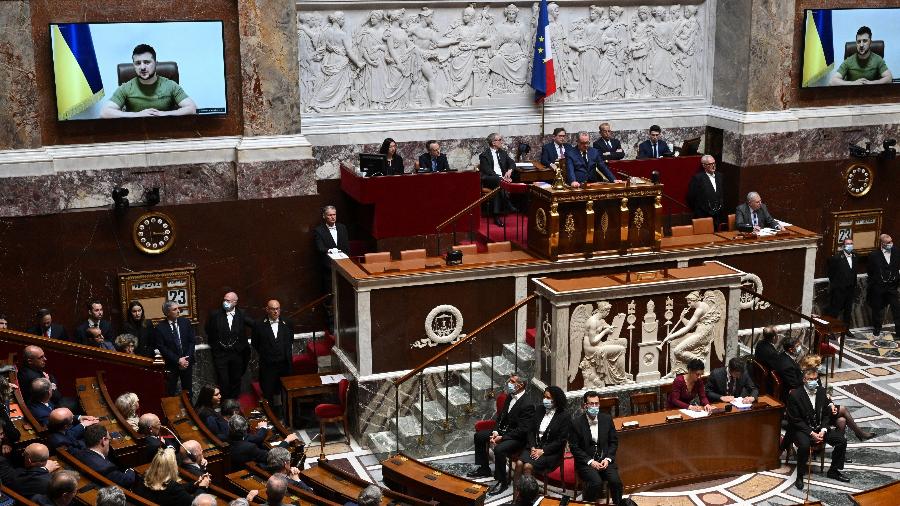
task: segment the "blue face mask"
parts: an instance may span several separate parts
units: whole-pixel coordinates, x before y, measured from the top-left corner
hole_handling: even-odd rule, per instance
[[[812,391],[816,390],[818,386],[818,380],[807,380],[805,385],[807,389],[807,390]]]
[[[513,383],[508,383],[507,385],[507,389],[510,394],[515,394],[517,387],[517,385]]]
[[[854,248],[855,247],[851,244],[846,244],[848,245],[844,245],[844,251],[848,254],[852,253]]]
[[[550,399],[546,399],[546,398],[542,400],[545,409],[549,410],[553,408],[553,401]]]
[[[223,301],[222,308],[227,312],[229,312],[232,308],[231,304],[227,301]]]
[[[888,252],[890,252],[892,249],[893,245],[894,244],[891,243],[883,245],[883,249]]]
[[[598,415],[600,410],[598,406],[589,406],[586,411],[590,416],[595,417]]]

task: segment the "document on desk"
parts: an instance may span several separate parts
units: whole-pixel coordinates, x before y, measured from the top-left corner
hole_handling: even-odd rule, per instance
[[[764,237],[776,235],[778,231],[778,230],[771,228],[761,228],[757,234],[760,237]]]
[[[730,403],[736,408],[740,410],[744,410],[749,409],[752,407],[752,402],[750,403],[744,403],[742,398],[734,398]]]
[[[338,260],[339,259],[345,259],[350,258],[344,253],[339,251],[334,253],[329,253],[328,256],[332,259]]]
[[[705,417],[709,415],[709,413],[705,411],[695,411],[688,409],[679,410],[682,414],[691,418],[698,418]]]
[[[339,382],[346,377],[342,374],[337,374],[333,375],[321,375],[320,379],[323,385],[340,383]]]

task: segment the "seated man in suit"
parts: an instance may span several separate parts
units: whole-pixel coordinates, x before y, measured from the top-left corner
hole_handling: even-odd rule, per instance
[[[76,328],[75,336],[78,343],[84,344],[88,343],[89,337],[87,330],[89,328],[99,328],[104,338],[112,343],[117,335],[114,331],[111,323],[107,320],[103,320],[104,313],[103,304],[99,301],[93,300],[88,302],[87,307],[88,319]]]
[[[623,484],[618,474],[616,456],[618,441],[615,427],[610,415],[599,410],[600,395],[595,391],[587,391],[583,397],[583,414],[576,417],[573,423],[569,441],[577,472],[585,486],[583,501],[592,502],[599,499],[603,481],[607,481],[613,498],[613,505],[622,505]]]
[[[858,259],[854,251],[854,243],[852,238],[844,238],[840,250],[828,260],[827,268],[829,283],[829,305],[826,311],[827,315],[841,318],[846,325],[851,328],[851,313],[857,290],[857,279],[856,268]]]
[[[54,404],[58,404],[61,400],[61,396],[56,386],[57,384],[55,376],[46,370],[47,359],[45,353],[40,347],[30,345],[25,347],[23,354],[24,356],[24,365],[17,370],[17,377],[18,383],[23,399],[28,403],[32,396],[31,386],[34,379],[42,377],[50,380],[52,393],[51,400]]]
[[[41,506],[65,506],[73,503],[78,489],[78,475],[73,471],[65,470],[61,470],[52,474],[46,494],[40,494],[33,497],[32,501]]]
[[[482,187],[492,189],[500,187],[502,179],[511,183],[512,172],[516,164],[503,147],[503,139],[499,133],[491,133],[487,138],[488,148],[479,155],[479,168]],[[501,227],[505,226],[502,216],[509,212],[514,212],[514,208],[510,200],[510,196],[505,189],[501,189],[497,195],[491,200],[491,213],[494,217],[495,224]]]
[[[777,335],[775,328],[771,326],[763,328],[761,340],[757,342],[754,352],[754,359],[769,370],[774,370],[775,363],[778,355],[778,351],[775,347]]]
[[[60,465],[55,461],[49,459],[49,448],[42,443],[32,443],[25,448],[23,455],[24,470],[19,476],[18,480],[4,484],[9,486],[14,490],[27,498],[40,494],[46,494],[49,486],[51,474],[59,469]]]
[[[486,430],[475,433],[474,438],[476,470],[468,473],[468,477],[490,477],[491,473],[488,460],[488,442],[493,446],[495,467],[493,475],[497,482],[488,490],[488,495],[493,496],[500,494],[508,488],[507,459],[509,455],[524,448],[534,412],[534,405],[526,393],[526,381],[514,373],[509,378],[507,385],[507,396],[503,405],[493,418],[496,424],[493,431]]]
[[[278,474],[274,474],[269,477],[266,483],[266,504],[270,506],[281,506],[287,495],[288,489],[288,482],[284,477]]]
[[[192,474],[197,477],[199,477],[206,473],[207,461],[204,456],[200,443],[194,440],[187,440],[182,443],[178,453],[179,467]]]
[[[746,197],[746,203],[737,206],[736,211],[735,223],[737,230],[744,232],[758,232],[763,228],[782,229],[778,223],[769,213],[766,206],[762,203],[760,195],[756,192],[749,192]]]
[[[93,346],[103,349],[112,351],[116,351],[114,341],[108,340],[102,333],[102,329],[94,327],[86,329],[86,336],[85,340],[82,344]]]
[[[838,409],[828,397],[825,388],[819,384],[817,369],[806,369],[803,374],[803,386],[794,390],[786,399],[786,412],[789,425],[785,439],[790,438],[797,447],[797,475],[795,485],[798,490],[803,490],[803,479],[806,474],[811,445],[824,442],[832,446],[831,465],[826,475],[829,478],[844,482],[850,482],[849,478],[840,472],[844,466],[847,442],[842,431],[828,429],[830,420],[838,414]]]
[[[620,141],[612,136],[610,123],[604,122],[599,125],[600,138],[593,143],[593,147],[599,151],[604,161],[615,160],[620,160],[624,158],[625,154]]]
[[[570,184],[573,188],[577,188],[584,184],[591,182],[615,182],[616,180],[597,150],[590,146],[590,138],[588,132],[578,132],[576,148],[568,151],[566,157],[567,171],[565,175],[566,183]]]
[[[100,424],[95,424],[86,428],[84,432],[84,441],[86,448],[77,452],[73,455],[82,462],[121,487],[129,488],[136,482],[136,476],[133,469],[120,470],[108,457],[110,446],[110,437],[106,428]]]
[[[565,159],[567,153],[573,148],[567,141],[567,131],[563,128],[554,128],[551,141],[543,145],[540,160],[541,164],[547,167],[561,159]]]
[[[33,380],[31,384],[31,397],[27,404],[27,408],[42,426],[46,426],[51,412],[57,407],[51,401],[51,383],[48,379],[41,377]]]
[[[78,418],[77,420],[70,409],[64,407],[55,409],[49,415],[47,426],[48,430],[47,441],[48,446],[51,451],[55,451],[57,448],[66,447],[72,451],[85,448],[83,437],[84,432],[86,428],[99,422],[99,418],[85,415]]]
[[[446,155],[442,154],[440,144],[435,140],[428,140],[426,143],[426,153],[421,154],[418,161],[419,165],[418,172],[428,173],[433,172],[445,172],[450,170],[449,164]]]
[[[661,138],[661,128],[657,125],[652,125],[649,129],[649,139],[639,144],[638,149],[637,159],[658,158],[672,154],[665,139]]]
[[[163,358],[167,372],[166,377],[166,390],[169,395],[179,395],[178,382],[181,381],[181,390],[185,390],[192,396],[192,373],[195,360],[194,356],[195,348],[195,337],[192,325],[188,319],[180,316],[180,305],[173,301],[166,301],[161,308],[165,318],[156,326],[155,333],[156,346]]]
[[[310,492],[313,492],[313,488],[306,484],[301,480],[300,469],[291,465],[291,453],[287,448],[281,447],[276,447],[269,450],[264,468],[271,474],[280,474],[286,478],[291,484]]]
[[[801,355],[799,341],[796,337],[790,336],[785,336],[782,341],[781,345],[782,351],[775,357],[772,370],[781,378],[783,392],[782,399],[786,398],[787,393],[794,389],[801,388],[803,381],[803,374],[796,360]]]
[[[740,398],[746,404],[754,402],[759,394],[758,389],[745,369],[745,362],[736,356],[729,360],[727,367],[721,367],[712,371],[706,385],[706,392],[708,399],[712,402],[731,402],[736,398]]]
[[[28,333],[61,340],[66,341],[68,337],[63,326],[59,324],[53,323],[52,313],[49,309],[44,308],[37,310],[35,324],[25,331]]]
[[[244,468],[247,462],[256,462],[261,466],[265,466],[267,461],[268,452],[259,448],[254,442],[247,440],[247,434],[249,426],[248,421],[242,416],[237,414],[232,416],[229,422],[229,449],[233,468],[238,469]],[[298,440],[297,435],[292,433],[287,436],[278,446],[287,448],[293,442]]]
[[[693,176],[688,187],[687,202],[693,211],[693,218],[701,218],[712,217],[714,224],[714,230],[719,230],[720,224],[728,224],[728,218],[724,210],[724,176],[716,170],[716,159],[710,155],[703,155],[700,160],[702,169]]]
[[[145,413],[140,416],[138,423],[138,433],[144,435],[145,449],[145,458],[148,463],[155,457],[157,452],[163,443],[160,433],[161,421],[157,415],[150,413]]]

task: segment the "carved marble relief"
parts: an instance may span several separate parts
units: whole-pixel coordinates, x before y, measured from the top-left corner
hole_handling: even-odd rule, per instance
[[[498,13],[496,7],[432,8],[336,12],[298,12],[301,105],[304,113],[319,114],[348,111],[408,110],[438,107],[456,108],[494,103],[498,99],[518,101],[531,97],[530,81],[537,5],[510,4]],[[550,31],[558,92],[550,98],[550,102],[601,102],[628,99],[701,96],[704,92],[706,34],[700,21],[703,5],[639,6],[573,6],[563,8],[553,2],[549,5]]]

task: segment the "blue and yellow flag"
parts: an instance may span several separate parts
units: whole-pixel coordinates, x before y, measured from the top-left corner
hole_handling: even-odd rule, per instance
[[[100,100],[104,95],[103,86],[95,53],[89,25],[82,23],[69,23],[65,24],[51,25],[51,29],[58,116],[58,120],[66,120],[82,112]]]
[[[834,63],[834,53],[832,27],[832,11],[828,9],[807,10],[806,18],[804,52],[802,79],[802,86],[806,87],[818,80],[832,70]]]

